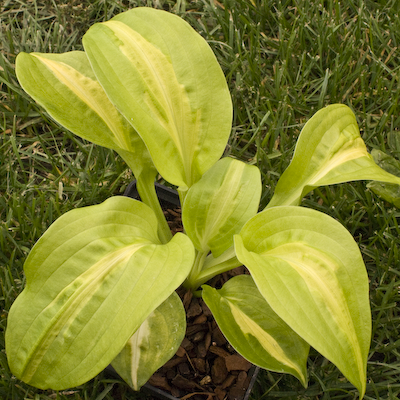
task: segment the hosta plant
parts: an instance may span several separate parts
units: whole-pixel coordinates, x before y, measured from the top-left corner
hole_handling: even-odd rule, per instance
[[[335,104],[318,111],[303,128],[291,163],[278,182],[275,193],[265,209],[259,209],[262,186],[258,168],[229,157],[222,157],[231,130],[232,103],[224,76],[212,51],[204,39],[176,15],[149,8],[136,8],[90,28],[83,38],[84,51],[60,54],[22,53],[17,56],[16,71],[21,85],[55,120],[74,133],[95,143],[115,150],[133,171],[142,201],[120,196],[113,197],[100,204],[69,211],[53,223],[31,250],[25,264],[26,286],[10,310],[6,335],[6,350],[9,364],[16,377],[38,388],[66,389],[88,381],[110,364],[136,391],[177,351],[185,332],[185,311],[175,290],[182,285],[204,299],[223,333],[234,348],[248,360],[264,369],[292,374],[307,386],[306,363],[310,345],[336,365],[363,397],[366,386],[366,369],[371,331],[368,278],[358,246],[345,228],[331,217],[300,205],[302,198],[316,187],[354,180],[371,180],[400,184],[400,179],[379,168],[367,152],[352,111],[345,105]],[[172,237],[156,196],[154,181],[157,173],[177,188],[181,202],[184,231]],[[207,285],[210,278],[244,264],[251,274],[232,278],[219,290]]]

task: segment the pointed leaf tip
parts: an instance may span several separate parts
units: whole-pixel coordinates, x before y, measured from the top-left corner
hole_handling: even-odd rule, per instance
[[[230,279],[219,291],[203,284],[203,299],[212,312],[222,332],[236,351],[252,363],[268,370],[291,374],[299,379],[303,386],[307,386],[307,359],[310,346],[294,332],[272,309],[260,293],[251,277],[247,275],[241,275]]]
[[[349,107],[341,104],[334,104],[319,110],[304,126],[297,142],[295,151],[292,161],[279,180],[273,197],[267,207],[286,205],[299,205],[303,197],[316,187],[358,180],[372,180],[400,184],[400,178],[390,174],[375,164],[361,137],[355,116]]]
[[[357,388],[361,395],[366,391],[366,368],[371,336],[371,318],[369,302],[369,286],[367,273],[358,247],[351,235],[342,225],[330,217],[315,210],[291,206],[270,208],[256,215],[245,225],[240,234],[235,236],[235,248],[238,259],[248,268],[260,292],[275,312],[300,336],[319,352],[334,363]]]

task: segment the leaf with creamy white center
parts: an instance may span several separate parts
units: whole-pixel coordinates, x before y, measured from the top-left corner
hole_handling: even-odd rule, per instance
[[[211,311],[221,331],[236,351],[253,364],[272,371],[291,374],[299,379],[303,385],[307,386],[307,359],[309,351],[309,345],[294,332],[272,309],[260,293],[251,277],[247,275],[241,275],[231,278],[219,291],[207,285],[202,286],[202,297]]]
[[[330,217],[317,211],[295,206],[271,207],[258,214],[246,223],[240,234],[235,236],[235,248],[238,259],[249,269],[259,291],[276,313],[300,336],[324,356],[335,364],[353,385],[357,387],[362,398],[366,387],[366,368],[371,336],[371,318],[369,302],[369,285],[368,278],[361,254],[356,243],[350,234],[341,224]]]
[[[119,375],[135,390],[139,390],[159,368],[160,368],[175,354],[184,338],[186,330],[186,314],[182,302],[175,292],[157,308],[154,310],[135,333],[128,341],[124,348],[113,361],[111,364]]]
[[[300,134],[292,161],[279,180],[272,198],[267,207],[283,205],[299,205],[303,197],[316,187],[358,180],[369,180],[400,184],[400,178],[389,173],[376,165],[372,157],[367,151],[365,144],[361,137],[355,116],[349,107],[341,104],[334,104],[319,110],[306,124]]]
[[[214,257],[218,257],[229,248],[233,246],[233,235],[239,233],[244,224],[257,213],[261,194],[261,179],[259,169],[232,158],[227,157],[218,161],[212,168],[208,170],[198,182],[191,187],[187,194],[182,210],[182,220],[185,231],[198,251],[207,252],[211,251]]]
[[[25,263],[26,287],[11,307],[6,334],[6,349],[9,365],[16,377],[35,387],[60,390],[79,385],[93,378],[115,358],[129,339],[145,320],[184,280],[190,271],[194,258],[194,247],[185,234],[176,234],[168,244],[160,244],[157,234],[157,220],[151,209],[141,202],[123,196],[111,198],[98,205],[72,210],[56,220],[34,246]]]
[[[96,144],[116,150],[127,162],[133,170],[136,180],[143,173],[150,173],[155,177],[156,171],[149,154],[142,140],[125,118],[120,114],[110,101],[95,76],[85,53],[80,50],[60,54],[28,53],[19,53],[16,60],[16,73],[22,88],[45,109],[53,119],[75,134]]]
[[[185,190],[198,180],[221,156],[225,148],[230,133],[232,120],[232,103],[224,75],[211,49],[205,40],[182,19],[173,14],[147,7],[138,7],[118,15],[109,21],[93,25],[83,37],[83,45],[96,75],[111,101],[132,125],[145,142],[157,169],[167,181]]]

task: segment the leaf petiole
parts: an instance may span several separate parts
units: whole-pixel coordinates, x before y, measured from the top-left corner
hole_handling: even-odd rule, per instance
[[[172,234],[165,217],[157,196],[156,190],[155,189],[154,180],[150,179],[142,174],[137,180],[137,189],[141,199],[147,205],[153,210],[157,218],[158,222],[158,234],[161,242],[165,244],[169,242],[172,238]]]
[[[184,283],[184,285],[187,289],[196,290],[199,286],[198,281],[198,277],[201,272],[203,268],[206,257],[208,252],[201,252],[197,250],[196,249],[195,261],[194,261],[192,269],[188,277]]]
[[[220,256],[215,258],[210,253],[205,259],[202,270],[200,272],[196,277],[196,279],[193,283],[192,287],[198,287],[205,283],[214,277],[220,274],[231,270],[242,265],[243,265],[236,257],[234,247],[232,246]]]

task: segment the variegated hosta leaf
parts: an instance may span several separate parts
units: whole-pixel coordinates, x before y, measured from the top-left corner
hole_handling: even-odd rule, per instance
[[[258,290],[252,278],[246,274],[232,278],[219,290],[203,285],[203,299],[212,312],[215,319],[222,332],[236,351],[252,363],[265,369],[295,375],[305,387],[307,383],[307,359],[310,346],[302,339],[274,312]]]
[[[16,71],[18,79],[23,89],[41,105],[55,120],[75,134],[94,143],[116,150],[127,162],[133,170],[134,174],[138,179],[143,170],[153,170],[155,177],[156,172],[148,152],[143,142],[133,128],[111,103],[95,76],[85,53],[80,50],[61,54],[21,53],[17,56],[16,65]]]
[[[245,222],[257,213],[261,194],[261,180],[258,168],[230,158],[223,158],[204,174],[202,178],[188,191],[182,210],[182,218],[185,231],[192,241],[197,250],[204,252],[212,251],[214,257],[218,257],[226,250],[233,245],[233,235],[239,233]]]
[[[81,384],[94,377],[114,359],[132,335],[155,308],[159,306],[184,280],[190,271],[194,258],[194,248],[188,237],[179,233],[166,245],[159,244],[156,219],[151,209],[141,202],[122,196],[109,199],[99,205],[72,210],[54,222],[32,249],[25,263],[26,287],[11,307],[6,334],[6,351],[11,370],[20,379],[39,388],[63,389]]]
[[[319,111],[306,123],[299,137],[292,161],[279,180],[275,190],[274,195],[267,207],[283,205],[299,205],[303,197],[316,187],[358,180],[372,180],[400,184],[400,178],[390,174],[376,165],[372,157],[367,151],[364,143],[360,135],[358,126],[354,115],[349,107],[339,104],[333,104]]]
[[[243,228],[240,234],[235,236],[235,248],[238,259],[248,268],[259,290],[271,307],[290,327],[313,347],[336,365],[349,380],[356,386],[360,393],[360,398],[364,394],[366,385],[366,367],[371,335],[371,319],[369,301],[369,287],[368,278],[361,254],[352,236],[342,225],[330,217],[317,211],[300,207],[284,206],[270,208],[253,217]]]
[[[371,182],[366,186],[369,188],[380,197],[389,202],[400,208],[400,185],[380,182]],[[371,153],[373,157],[375,162],[381,167],[388,172],[399,177],[400,177],[400,162],[394,158],[390,156],[379,150],[374,149]]]
[[[178,295],[174,292],[170,297],[161,304],[158,308],[154,310],[135,333],[128,341],[124,348],[113,361],[112,365],[116,371],[133,389],[138,390],[147,382],[154,372],[164,365],[177,351],[185,335],[186,329],[186,313],[182,303]]]
[[[168,181],[184,189],[196,182],[222,155],[231,130],[232,114],[231,99],[224,75],[211,49],[203,38],[190,27],[184,20],[173,14],[147,7],[139,7],[118,15],[109,21],[93,25],[83,37],[84,47],[96,75],[111,100],[137,131],[144,141],[160,174]]]

